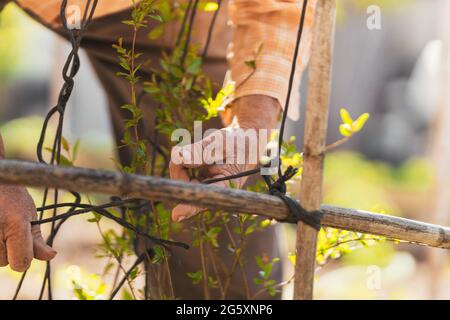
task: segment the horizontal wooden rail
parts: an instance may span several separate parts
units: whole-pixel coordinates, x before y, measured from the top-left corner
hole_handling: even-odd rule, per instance
[[[167,202],[181,202],[214,209],[260,215],[270,218],[283,219],[287,217],[289,211],[281,199],[270,195],[207,185],[186,183],[162,178],[136,175],[127,175],[117,172],[74,167],[61,167],[31,162],[8,160],[0,160],[0,183],[36,187],[45,187],[128,197],[135,197]],[[383,236],[409,242],[435,247],[450,249],[450,228],[387,215],[358,210],[322,205],[321,210],[323,217],[322,221],[323,225],[335,228]]]

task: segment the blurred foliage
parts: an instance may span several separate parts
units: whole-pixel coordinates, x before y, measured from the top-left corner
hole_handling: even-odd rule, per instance
[[[400,8],[405,5],[413,3],[416,0],[338,0],[339,5],[347,5],[355,7],[355,8],[364,9],[372,5],[376,5],[383,9],[393,10],[394,9]]]
[[[79,300],[101,300],[105,299],[106,290],[107,286],[102,280],[100,276],[95,274],[86,274],[79,266],[73,265],[68,267],[66,271],[67,273],[69,283],[68,285],[72,290],[74,295],[74,299]]]
[[[318,266],[324,266],[330,259],[338,259],[342,257],[347,257],[349,253],[352,253],[356,250],[362,248],[371,248],[375,246],[375,244],[383,243],[386,241],[385,237],[371,235],[344,230],[340,230],[332,228],[324,228],[319,231],[317,252],[316,259]]]
[[[42,127],[43,118],[38,116],[29,116],[16,119],[0,124],[0,130],[3,137],[6,148],[6,156],[10,158],[15,158],[19,159],[32,160],[36,160],[36,147]],[[94,166],[97,168],[113,168],[110,159],[113,155],[113,143],[112,138],[95,135],[90,135],[82,136],[80,140],[75,139],[71,142],[66,138],[63,147],[71,144],[73,148],[78,149],[77,165],[81,166]],[[48,130],[51,132],[55,129],[51,122]],[[46,141],[45,148],[49,151],[50,143]],[[69,160],[74,154],[67,154]],[[49,156],[45,152],[44,156]],[[68,159],[63,159],[66,163]]]
[[[17,5],[11,4],[6,6],[0,14],[0,79],[12,75],[20,64],[20,58],[25,50],[24,51],[25,41],[17,41],[17,39],[24,39],[26,35],[26,30],[27,26],[30,22],[23,11],[18,9]]]
[[[5,144],[6,156],[11,157],[29,159],[34,159],[36,151],[35,149],[41,132],[43,119],[37,116],[18,118],[5,123],[0,126],[1,133]]]
[[[395,203],[395,199],[390,198],[389,187],[394,187],[404,189],[408,191],[423,191],[430,187],[432,182],[432,170],[429,162],[424,159],[418,158],[412,158],[399,167],[393,167],[381,162],[371,161],[365,158],[361,154],[350,152],[337,152],[327,155],[325,162],[325,203],[346,207],[352,207],[364,210],[378,211],[377,208],[381,208],[390,214],[401,214],[400,210]]]
[[[393,12],[407,5],[411,4],[415,2],[415,0],[337,0],[337,21],[341,22],[345,21],[347,12],[348,10],[352,10],[361,11],[365,14],[368,7],[374,5],[379,6],[385,12]]]
[[[387,242],[383,242],[376,246],[364,247],[364,250],[356,250],[350,254],[343,257],[342,262],[346,265],[362,265],[367,266],[372,265],[376,265],[382,268],[388,266],[394,257],[395,253],[395,248],[393,243]]]
[[[260,269],[258,276],[253,279],[254,283],[263,287],[267,291],[270,296],[274,296],[280,291],[276,289],[275,286],[278,282],[276,280],[269,278],[271,277],[274,265],[280,262],[280,259],[278,258],[269,259],[267,255],[263,255],[262,257],[260,256],[255,257],[257,265]]]

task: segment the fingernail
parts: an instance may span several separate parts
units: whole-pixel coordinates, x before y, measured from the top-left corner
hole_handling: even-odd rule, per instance
[[[184,220],[185,219],[187,218],[184,216],[180,216],[177,220],[177,222],[180,222]]]

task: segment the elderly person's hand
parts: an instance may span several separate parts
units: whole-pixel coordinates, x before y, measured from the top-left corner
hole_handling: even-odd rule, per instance
[[[33,200],[25,188],[21,187],[0,185],[0,268],[9,265],[14,270],[20,272],[27,270],[34,258],[47,261],[55,257],[56,252],[44,242],[39,226],[31,226],[31,221],[36,220],[36,209]],[[3,159],[4,152],[2,139],[0,135],[0,159]]]
[[[204,180],[224,177],[237,174],[241,172],[253,169],[258,165],[259,160],[265,149],[265,145],[254,149],[255,142],[257,146],[261,134],[267,134],[261,141],[267,141],[271,129],[275,129],[281,109],[277,100],[267,96],[260,95],[244,96],[236,100],[231,107],[232,117],[232,123],[227,127],[207,136],[201,141],[182,147],[173,147],[172,152],[172,157],[169,168],[171,178],[176,180],[198,182]],[[193,216],[206,209],[190,205],[180,204],[173,209],[171,218],[175,221],[180,221]],[[243,187],[247,177],[232,180],[232,185],[239,188]],[[224,152],[220,154],[211,151],[220,139]],[[220,181],[213,184],[218,186],[229,187],[231,181]],[[188,169],[195,169],[198,175],[196,179],[191,179]],[[250,137],[256,138],[256,141],[249,141]],[[228,143],[234,139],[232,146]],[[239,140],[245,143],[235,143]],[[259,129],[268,129],[263,132]]]

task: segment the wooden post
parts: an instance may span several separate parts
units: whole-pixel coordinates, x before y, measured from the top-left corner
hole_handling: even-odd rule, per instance
[[[300,198],[302,206],[309,211],[319,210],[322,200],[323,163],[327,128],[330,95],[332,60],[336,5],[335,0],[319,0],[317,4],[309,73],[304,139],[304,159]],[[313,289],[317,241],[317,230],[303,223],[299,222],[297,228],[296,257],[294,288],[294,299],[309,300],[313,298]]]

